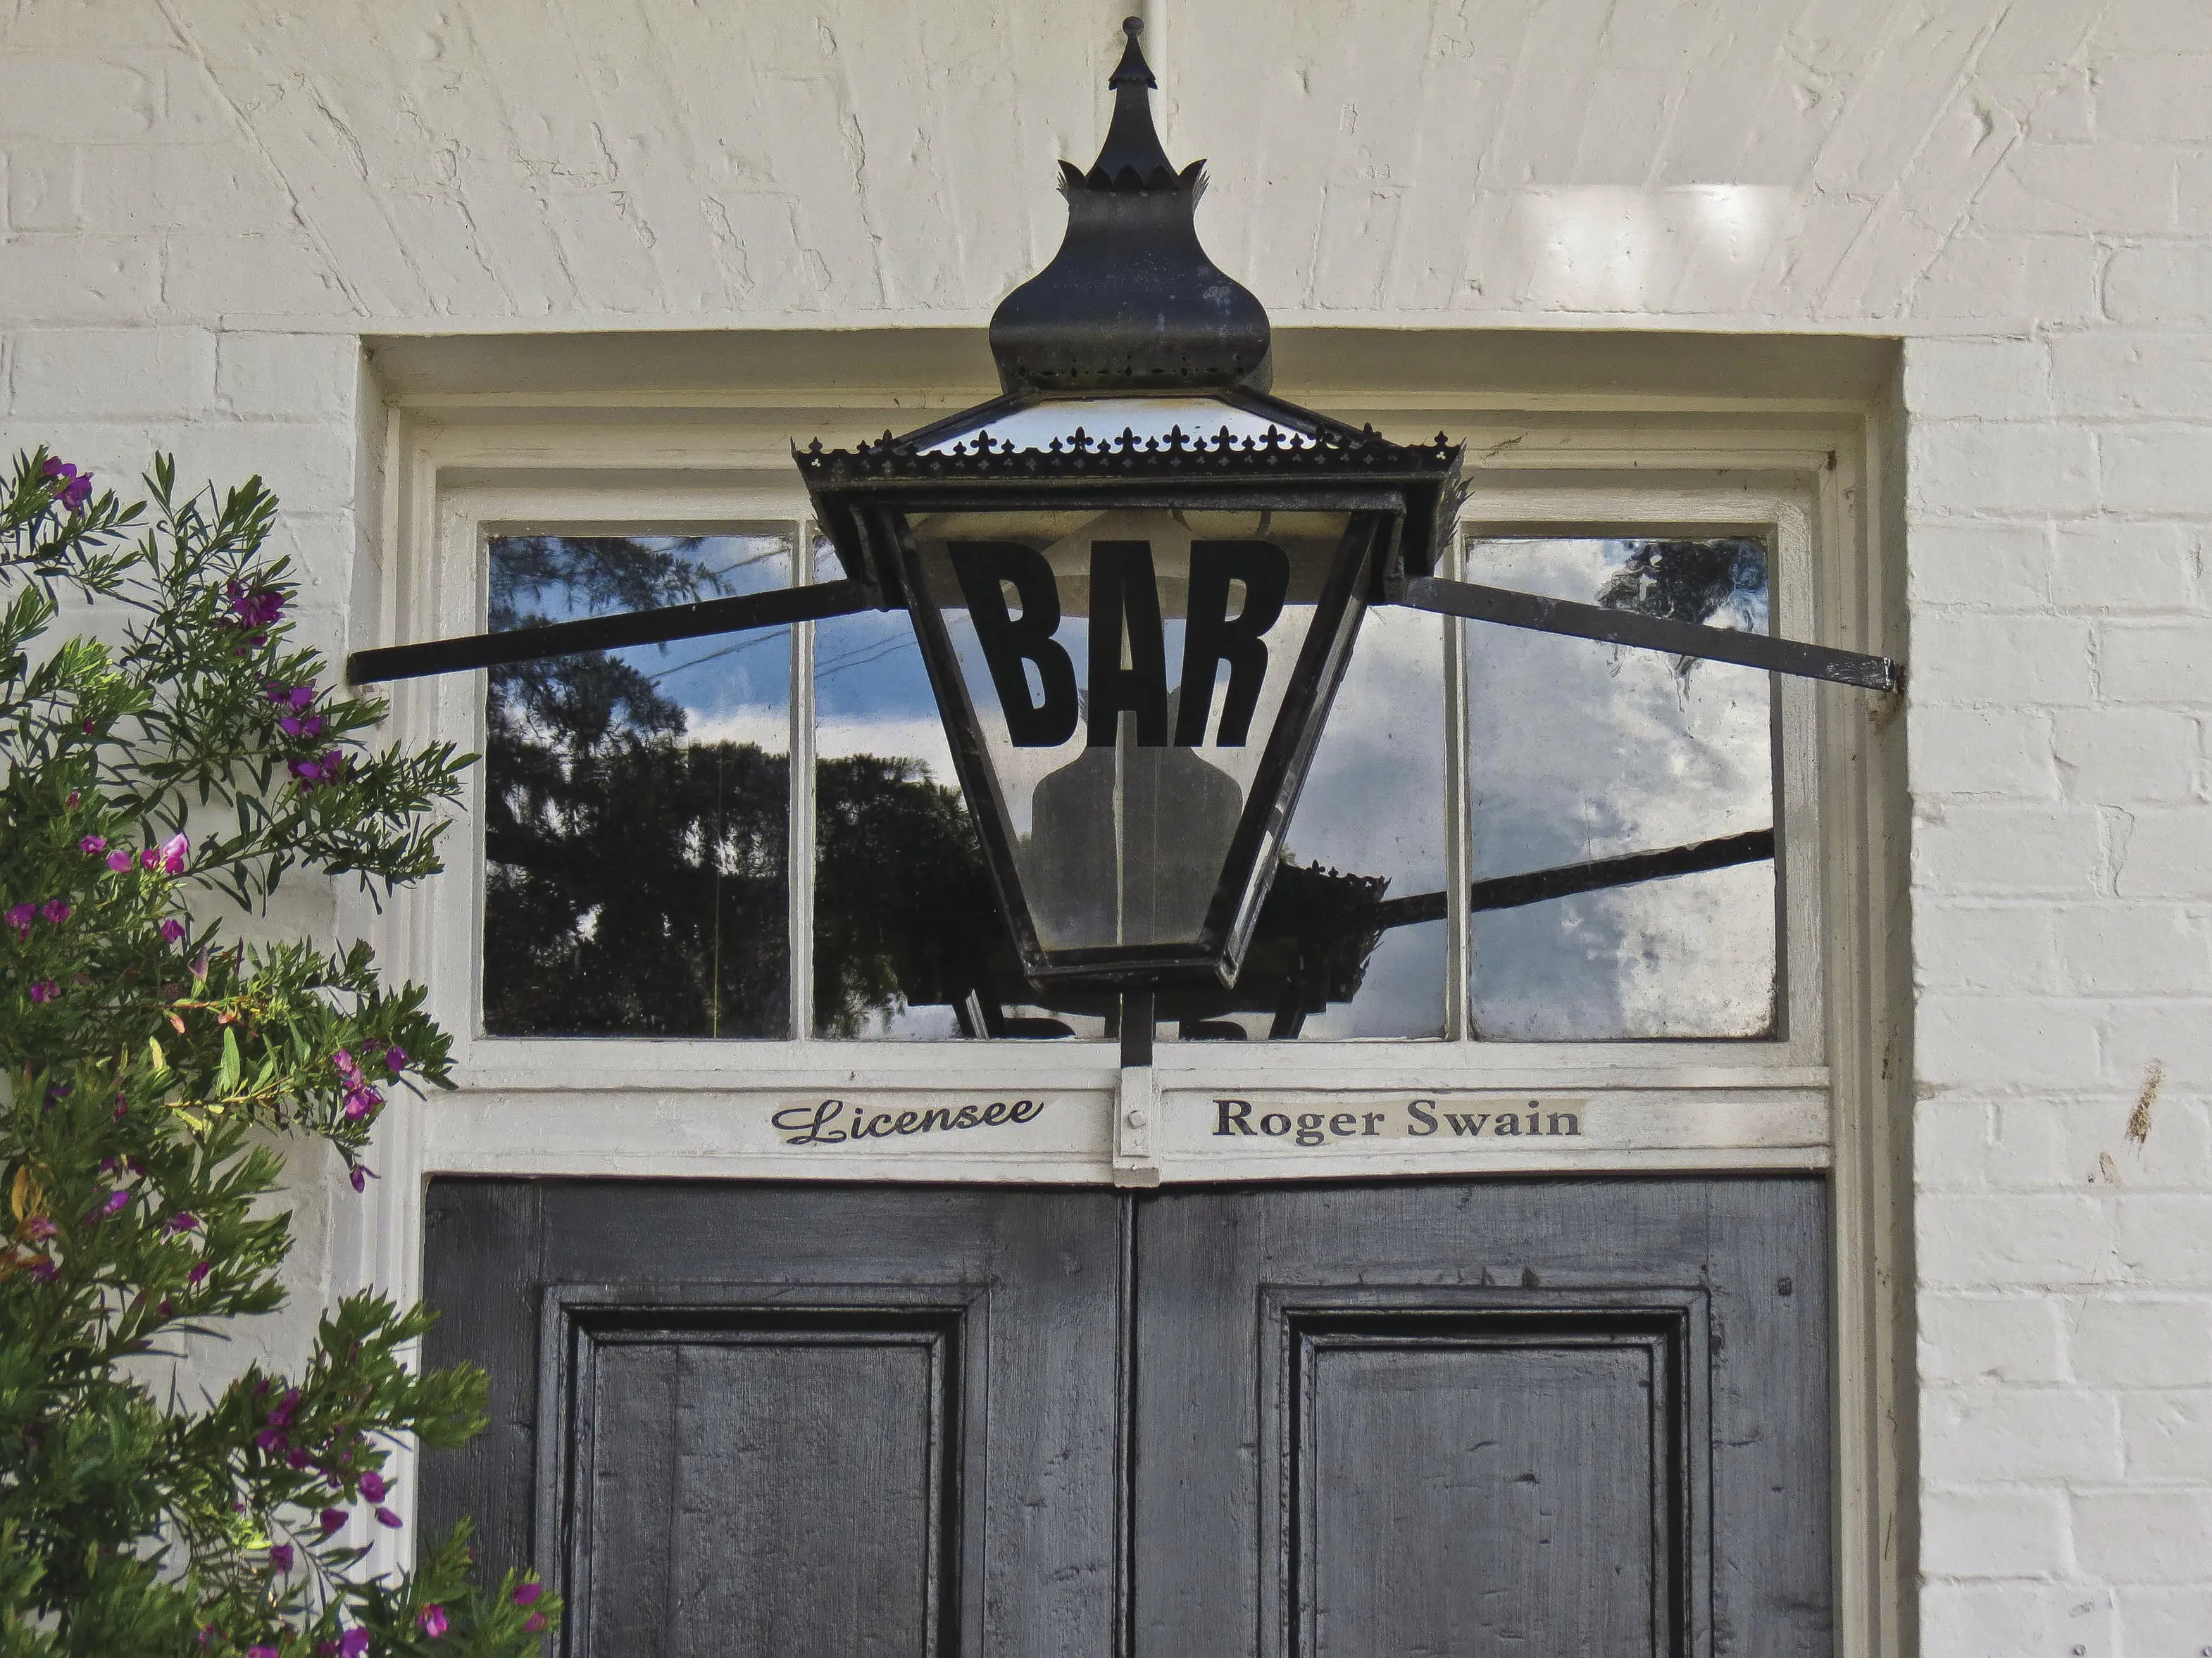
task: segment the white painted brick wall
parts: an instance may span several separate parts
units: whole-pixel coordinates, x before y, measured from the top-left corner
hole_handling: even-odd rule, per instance
[[[2197,0],[1874,0],[1798,6],[1705,0],[1597,4],[1169,0],[1152,8],[1175,154],[1213,157],[1206,235],[1284,320],[1847,331],[1905,335],[1913,696],[1909,715],[1920,1106],[1917,1123],[1923,1649],[1930,1655],[2195,1655],[2212,1649],[2212,619],[2203,575],[2212,486],[2212,9]],[[0,18],[0,433],[128,477],[167,445],[188,477],[262,472],[283,495],[316,629],[336,643],[350,588],[357,453],[354,336],[368,330],[975,321],[1057,240],[1047,163],[1093,144],[1115,6],[757,0],[702,9],[663,0],[570,10],[561,30],[523,4],[302,7],[285,0],[17,0]],[[2164,1068],[2143,1145],[2124,1131],[2154,1066]]]

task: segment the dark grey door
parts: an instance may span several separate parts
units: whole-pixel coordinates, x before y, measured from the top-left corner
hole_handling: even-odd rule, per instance
[[[1829,1652],[1828,1310],[1823,1185],[1781,1178],[1419,1182],[1122,1194],[1033,1189],[438,1181],[430,1190],[429,1295],[447,1313],[429,1345],[434,1363],[471,1357],[492,1370],[496,1420],[490,1434],[425,1467],[426,1519],[477,1515],[489,1564],[534,1560],[570,1598],[569,1654],[966,1655],[1415,1658]]]
[[[852,1658],[1109,1653],[1116,1630],[1126,1207],[1111,1193],[652,1182],[436,1181],[428,1197],[427,1297],[444,1312],[427,1345],[429,1363],[474,1360],[491,1374],[493,1426],[462,1450],[430,1459],[423,1477],[427,1524],[475,1515],[488,1566],[533,1563],[568,1600],[566,1652],[598,1658]]]
[[[1303,1186],[1152,1198],[1138,1224],[1133,1587],[1137,1650],[1147,1654],[1237,1653],[1320,1658],[1602,1658],[1653,1654],[1813,1655],[1830,1652],[1828,1329],[1823,1184],[1806,1179],[1664,1179]]]

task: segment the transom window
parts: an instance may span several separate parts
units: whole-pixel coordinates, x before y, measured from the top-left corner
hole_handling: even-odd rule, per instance
[[[1786,1040],[1794,932],[1776,849],[1810,825],[1814,793],[1790,733],[1809,732],[1809,693],[1757,671],[1381,607],[1367,615],[1237,986],[1162,1002],[1163,1041],[1235,1042],[1384,1039],[1518,1043]],[[483,684],[479,1028],[485,1037],[1069,1041],[1111,1037],[1115,1010],[1103,999],[1040,1001],[1018,973],[908,616],[899,610],[495,668]],[[1736,496],[1708,514],[1539,516],[1511,500],[1473,502],[1455,556],[1468,580],[1677,620],[1769,632],[1808,575],[1802,513]],[[493,630],[732,595],[841,575],[833,552],[797,512],[738,519],[472,525]]]

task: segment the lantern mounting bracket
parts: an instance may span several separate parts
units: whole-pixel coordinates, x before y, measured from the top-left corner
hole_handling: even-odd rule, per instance
[[[354,685],[391,681],[825,619],[871,609],[895,608],[872,583],[848,579],[652,610],[360,651],[348,657],[347,678]],[[1432,612],[1698,659],[1729,662],[1890,693],[1902,688],[1903,668],[1891,659],[1760,634],[1680,623],[1510,590],[1432,578],[1415,578],[1395,602]]]
[[[1895,691],[1902,683],[1901,669],[1890,659],[1741,630],[1720,629],[1476,584],[1431,578],[1409,581],[1399,602],[1413,608],[1480,621],[1669,653],[1679,656],[1737,664],[1793,676],[1828,680],[1882,692]]]

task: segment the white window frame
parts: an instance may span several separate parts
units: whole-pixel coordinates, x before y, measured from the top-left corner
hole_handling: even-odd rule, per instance
[[[1662,1123],[1702,1114],[1711,1132],[1596,1146],[1218,1160],[1160,1156],[1164,1180],[1742,1169],[1828,1170],[1835,1246],[1838,1652],[1893,1651],[1906,1598],[1893,1542],[1905,1496],[1895,1417],[1906,1359],[1898,1276],[1909,1139],[1898,1114],[1910,994],[1893,941],[1905,882],[1897,698],[1784,681],[1779,692],[1785,755],[1778,794],[1790,1023],[1782,1042],[1553,1044],[1466,1042],[1463,900],[1455,897],[1448,1040],[1163,1044],[1157,1064],[1166,1111],[1232,1084],[1356,1102],[1449,1089],[1605,1097]],[[471,817],[447,842],[449,872],[376,910],[342,899],[339,926],[376,941],[387,973],[424,981],[456,1042],[460,1090],[388,1108],[371,1155],[384,1178],[338,1221],[335,1282],[419,1294],[424,1184],[437,1174],[1103,1182],[1112,1177],[1115,1054],[1108,1044],[1018,1042],[484,1041],[474,1036],[478,857]],[[1887,550],[1898,531],[1880,513],[1897,451],[1894,411],[1869,396],[1547,394],[1370,392],[1310,398],[1335,415],[1399,432],[1445,429],[1468,442],[1471,522],[1531,531],[1765,528],[1777,537],[1777,631],[1850,649],[1896,652],[1899,588]],[[483,621],[482,524],[654,527],[791,519],[798,494],[787,443],[793,434],[845,442],[981,398],[983,386],[915,393],[405,393],[385,409],[379,512],[357,588],[353,648],[476,631]],[[1090,1112],[1084,1132],[997,1148],[900,1141],[862,1157],[791,1151],[759,1130],[768,1106],[833,1088],[889,1102],[1054,1094]],[[396,741],[467,740],[481,718],[483,678],[473,673],[392,687]],[[1448,744],[1462,747],[1467,713],[1457,648],[1446,650]],[[812,714],[804,648],[793,674],[794,719]],[[1463,826],[1454,826],[1455,895],[1469,884]],[[811,846],[795,835],[791,859],[811,865]]]
[[[1380,1092],[1626,1090],[1654,1102],[1688,1087],[1727,1111],[1730,1127],[1705,1134],[1692,1121],[1634,1151],[1757,1151],[1802,1167],[1824,1163],[1826,1071],[1819,963],[1821,904],[1814,883],[1819,835],[1813,685],[1778,677],[1784,756],[1776,796],[1788,914],[1779,933],[1788,1012],[1780,1040],[1504,1043],[1467,1037],[1468,813],[1448,780],[1462,773],[1464,695],[1456,670],[1465,630],[1486,625],[1443,617],[1449,887],[1444,1039],[1162,1045],[1157,1064],[1163,1090],[1200,1096],[1223,1090]],[[681,1092],[744,1098],[828,1088],[878,1085],[902,1102],[908,1090],[1077,1090],[1105,1098],[1119,1062],[1110,1042],[830,1041],[803,1034],[784,1039],[507,1037],[482,1035],[483,770],[471,769],[447,844],[447,872],[401,902],[426,911],[432,1012],[454,1036],[454,1060],[470,1093],[550,1095],[619,1114],[614,1097]],[[484,627],[487,544],[507,533],[708,533],[775,526],[796,535],[800,574],[811,537],[797,488],[734,478],[704,486],[472,485],[441,491],[434,579],[425,585],[416,638]],[[1471,534],[1762,534],[1776,547],[1776,616],[1785,635],[1811,622],[1809,504],[1788,494],[1729,489],[1718,480],[1663,489],[1486,487],[1472,492],[1464,522]],[[791,999],[801,1034],[811,1023],[811,626],[792,629]],[[431,682],[434,709],[419,735],[480,753],[485,740],[483,677],[455,674]],[[1232,1168],[1262,1174],[1361,1173],[1375,1152],[1240,1158]],[[1473,1166],[1520,1167],[1528,1157],[1516,1147]],[[1575,1148],[1576,1157],[1605,1157],[1607,1150]]]

